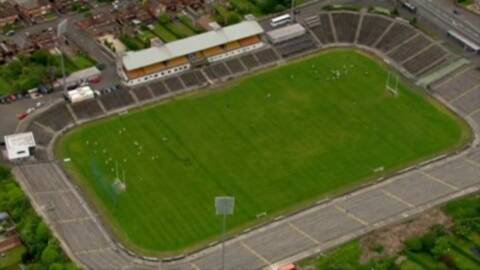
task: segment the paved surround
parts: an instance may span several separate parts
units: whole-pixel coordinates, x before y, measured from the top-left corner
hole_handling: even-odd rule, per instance
[[[475,147],[476,141],[470,148],[454,156],[443,158],[435,162],[414,168],[387,180],[335,199],[321,203],[309,209],[237,236],[227,242],[227,269],[259,269],[267,267],[274,269],[279,265],[309,256],[355,238],[382,226],[404,220],[427,209],[452,199],[480,190],[480,148]],[[61,242],[68,254],[78,263],[88,269],[180,269],[211,270],[220,269],[220,246],[216,245],[170,262],[159,260],[155,258],[138,257],[114,241],[104,228],[96,214],[83,199],[80,192],[65,175],[57,163],[53,161],[44,163],[26,164],[15,167],[13,171],[22,187],[30,197],[35,208],[44,218]],[[468,74],[468,78],[474,81],[465,80],[459,72],[447,80],[433,85],[432,93],[468,120],[476,132],[480,123],[480,101],[475,94],[470,94],[472,87],[480,83],[480,76],[477,71],[472,69]],[[172,92],[180,90],[185,84],[173,79],[164,82],[148,85],[143,91],[146,96],[169,96]],[[258,54],[242,58],[250,62],[241,61],[249,70],[255,61],[263,62],[276,57],[276,51],[272,53]],[[213,80],[223,80],[224,71],[216,70]],[[455,85],[455,90],[451,91],[447,84]],[[228,65],[220,65],[232,70]]]

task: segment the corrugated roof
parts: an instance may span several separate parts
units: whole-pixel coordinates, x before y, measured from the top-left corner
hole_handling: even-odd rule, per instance
[[[293,24],[267,32],[268,37],[271,39],[285,39],[283,38],[289,39],[289,36],[293,38],[299,35],[303,35],[306,31],[304,27],[301,25],[297,23],[298,24]]]
[[[480,45],[479,45],[468,39],[459,33],[453,30],[451,30],[447,32],[455,38],[459,40],[469,47],[471,49],[475,51],[479,51],[480,49]]]
[[[153,47],[139,51],[133,52],[129,52],[122,59],[125,69],[132,70],[186,55],[237,40],[263,33],[262,27],[255,21],[244,21],[234,25],[228,26],[216,31],[211,31],[179,40],[168,43],[161,47]]]
[[[35,146],[35,142],[34,137],[32,132],[27,132],[25,133],[19,133],[10,135],[6,135],[4,138],[7,149],[15,149],[21,147],[31,147]]]

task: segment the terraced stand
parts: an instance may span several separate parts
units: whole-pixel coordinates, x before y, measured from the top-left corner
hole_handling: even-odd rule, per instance
[[[81,192],[72,184],[57,162],[49,159],[55,139],[75,125],[117,113],[123,110],[168,98],[174,95],[204,87],[239,74],[243,74],[280,63],[281,57],[288,57],[311,49],[311,45],[294,49],[280,44],[231,59],[132,89],[123,89],[88,102],[67,106],[63,103],[58,103],[28,120],[18,131],[27,130],[33,131],[40,147],[37,151],[38,163],[21,165],[14,168],[14,174],[31,199],[34,206],[51,227],[69,256],[79,264],[89,269],[218,269],[220,248],[215,244],[200,251],[172,258],[155,258],[136,255],[115,241],[92,208],[85,202]],[[448,158],[442,157],[402,173],[395,177],[340,198],[314,205],[310,208],[257,229],[247,231],[227,242],[227,269],[258,269],[268,266],[276,266],[309,256],[347,241],[387,224],[400,221],[446,201],[478,190],[480,185],[480,153],[476,140],[469,149]],[[320,23],[307,27],[309,32],[320,44],[314,43],[317,50],[340,46],[349,46],[367,50],[390,62],[411,78],[428,73],[449,59],[450,53],[440,45],[409,25],[391,18],[370,14],[361,14],[350,12],[317,13]],[[480,71],[472,67],[467,67],[430,85],[430,92],[448,106],[466,118],[477,135],[480,123]],[[301,37],[290,44],[305,44],[309,43]]]

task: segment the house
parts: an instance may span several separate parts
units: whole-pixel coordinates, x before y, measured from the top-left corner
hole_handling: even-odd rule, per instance
[[[55,9],[61,13],[65,14],[66,13],[73,11],[75,11],[75,8],[78,8],[89,5],[88,4],[88,0],[53,0],[53,4]]]
[[[17,22],[19,18],[19,14],[17,10],[14,6],[14,5],[9,2],[1,2],[0,5],[0,27],[3,27],[8,24],[13,24]]]
[[[128,23],[133,21],[134,20],[138,21],[140,23],[149,23],[153,21],[154,20],[154,16],[142,5],[137,3],[131,3],[127,5],[123,8],[124,9],[118,11],[117,16],[118,21],[122,24],[128,24]]]
[[[39,49],[52,49],[54,48],[56,44],[57,38],[56,32],[54,28],[51,28],[47,30],[45,29],[41,31],[34,33],[26,33],[27,40],[36,48]]]
[[[21,241],[16,231],[16,227],[13,221],[10,217],[8,213],[4,212],[0,212],[0,253],[4,253],[17,247],[22,245]]]
[[[27,21],[34,23],[41,17],[51,12],[52,12],[52,4],[47,0],[13,0],[16,7],[21,16]]]
[[[115,16],[111,12],[106,11],[97,12],[93,13],[88,17],[76,23],[83,29],[92,35],[97,37],[102,36],[106,34],[116,34],[119,30],[119,26],[115,19]]]
[[[147,3],[147,9],[148,11],[153,17],[158,18],[160,15],[165,13],[166,12],[166,8],[167,6],[159,0],[149,0]]]

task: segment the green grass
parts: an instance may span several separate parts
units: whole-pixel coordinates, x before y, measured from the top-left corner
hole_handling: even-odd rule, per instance
[[[400,270],[421,270],[426,269],[419,264],[411,260],[406,260],[402,262],[400,266]]]
[[[172,22],[167,24],[164,26],[178,38],[185,38],[196,34],[196,33],[187,26],[180,22]]]
[[[478,218],[480,215],[480,207],[479,209],[480,201],[480,194],[477,195],[454,201],[447,204],[443,207],[443,210],[456,221],[467,219]]]
[[[313,266],[317,267],[314,269],[331,269],[332,265],[337,267],[333,269],[357,269],[360,267],[360,263],[359,263],[362,252],[360,245],[358,241],[353,241],[339,247],[334,250],[329,252],[323,256],[319,256],[302,261],[300,264],[301,267]]]
[[[457,0],[458,3],[462,5],[467,6],[471,5],[475,2],[472,0]]]
[[[384,88],[387,72],[384,67],[364,55],[350,51],[339,50],[327,53],[234,82],[226,91],[190,96],[148,109],[90,124],[67,135],[58,148],[60,157],[73,158],[68,168],[110,221],[117,234],[132,247],[160,252],[177,251],[214,240],[219,234],[220,219],[215,216],[213,201],[217,195],[231,195],[236,197],[236,212],[228,221],[228,226],[234,231],[257,222],[256,215],[262,212],[268,212],[268,218],[301,207],[327,195],[343,192],[355,186],[424,159],[463,145],[470,135],[467,125],[419,92],[413,92],[401,84],[398,97],[392,97]],[[118,195],[111,188],[115,173],[115,161],[126,171],[127,191]],[[332,70],[349,69],[340,79],[332,80]],[[377,167],[385,167],[384,173],[373,173]]]
[[[182,23],[188,27],[193,31],[197,33],[200,33],[204,31],[200,28],[194,25],[192,21],[188,16],[184,15],[179,15],[178,18]]]
[[[10,269],[14,269],[13,267],[18,266],[19,263],[21,263],[22,254],[27,250],[24,246],[19,246],[7,252],[5,252],[5,256],[0,258],[0,269],[5,269],[11,267],[13,268]]]
[[[88,56],[86,55],[78,54],[74,56],[69,58],[69,59],[75,66],[77,70],[85,69],[93,66],[96,65],[96,62]]]
[[[177,39],[177,37],[161,24],[157,22],[154,26],[153,33],[156,35],[165,42],[169,42],[173,41]]]
[[[143,49],[147,47],[145,43],[143,43],[140,39],[126,35],[122,35],[121,37],[120,35],[120,40],[127,48],[129,50],[135,51]]]

